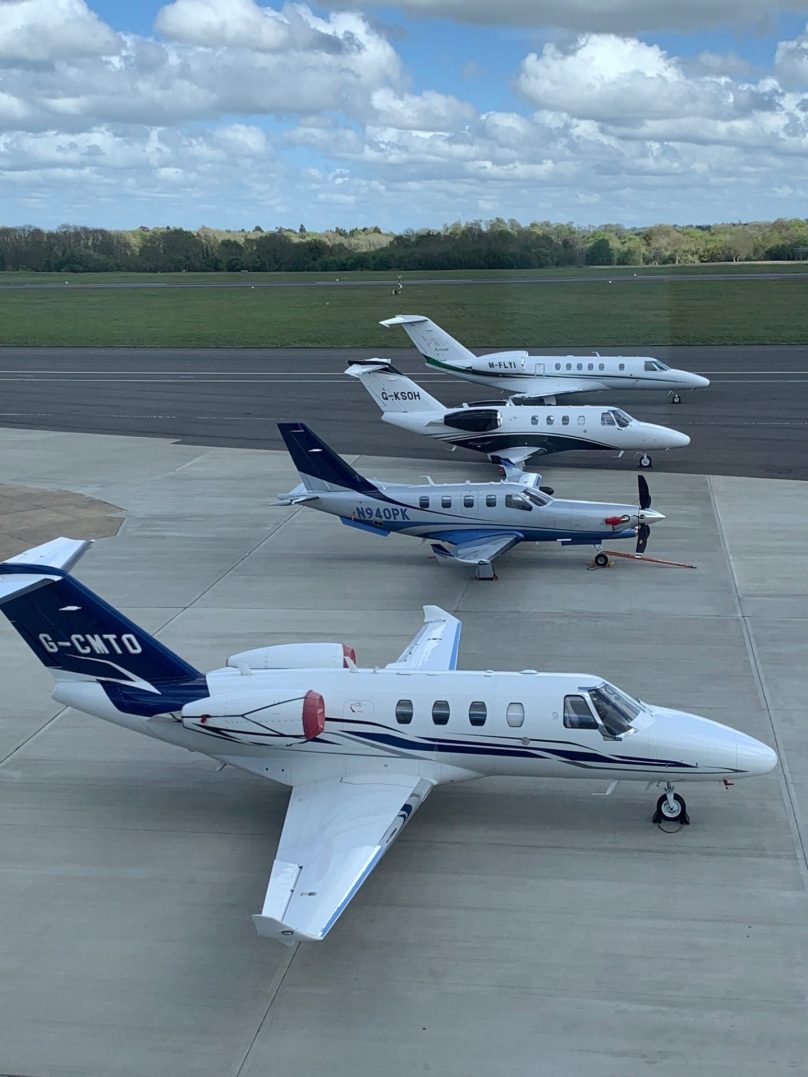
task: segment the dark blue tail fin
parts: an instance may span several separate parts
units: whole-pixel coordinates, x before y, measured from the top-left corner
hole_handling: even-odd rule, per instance
[[[347,489],[362,493],[378,493],[378,488],[357,472],[303,423],[279,423],[278,427],[294,463],[307,489],[335,491]]]
[[[66,679],[90,679],[159,693],[163,687],[204,680],[203,675],[145,631],[69,575],[66,569],[90,544],[60,538],[0,564],[0,609],[36,655],[58,677],[62,672]]]

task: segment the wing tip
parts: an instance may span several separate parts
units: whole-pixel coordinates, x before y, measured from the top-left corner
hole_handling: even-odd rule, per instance
[[[287,946],[293,946],[301,942],[321,942],[325,935],[311,935],[301,931],[282,921],[259,914],[253,914],[252,919],[259,936],[277,941]]]

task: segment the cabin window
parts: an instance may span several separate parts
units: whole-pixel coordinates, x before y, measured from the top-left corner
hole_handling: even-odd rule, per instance
[[[569,415],[563,415],[561,421],[563,426],[568,426],[570,422],[570,418]]]
[[[558,371],[562,370],[561,369],[561,363],[556,363],[555,365],[555,369]]]
[[[438,700],[433,703],[432,710],[432,717],[434,725],[447,725],[450,715],[450,706],[447,700]]]
[[[599,371],[604,371],[605,368],[604,363],[603,364],[602,362],[598,364],[598,367]]]
[[[585,424],[585,416],[583,415],[578,415],[577,420],[577,425],[580,426],[584,426]]]
[[[474,500],[474,496],[469,494],[465,494],[463,498],[463,503],[464,507],[469,508],[473,508],[475,503]]]
[[[485,724],[487,713],[487,708],[485,702],[481,701],[473,701],[469,707],[469,721],[472,726],[481,726]]]
[[[452,508],[452,497],[445,495],[441,497],[441,504],[443,508]]]
[[[583,365],[582,363],[578,363],[577,366],[577,370],[580,371],[583,369]]]
[[[615,426],[616,422],[614,416],[609,412],[607,411],[602,413],[601,418],[601,424],[605,426]]]
[[[551,427],[554,423],[554,418],[552,415],[548,415],[547,417],[546,415],[546,425]]]
[[[505,499],[505,503],[506,507],[528,511],[532,511],[532,506],[528,500],[521,494],[506,494]]]
[[[523,704],[516,702],[512,702],[508,704],[506,712],[506,719],[508,726],[516,728],[523,726],[525,713]]]
[[[579,695],[571,695],[564,698],[564,712],[563,723],[566,728],[579,729],[597,729],[598,725],[584,697]]]
[[[624,371],[625,369],[625,365],[624,363],[620,363],[618,364],[618,368],[620,371]]]
[[[492,494],[487,494],[485,500],[486,506],[490,508],[496,507],[497,503],[497,499],[496,495]]]
[[[589,371],[593,371],[594,369],[594,365],[593,363],[589,363],[587,368]]]
[[[428,509],[430,504],[430,500],[428,496],[421,496],[419,499],[419,507],[423,509]]]
[[[566,370],[569,371],[572,369],[572,365],[571,363],[567,363],[566,366]]]
[[[395,710],[395,715],[396,721],[400,724],[409,724],[412,720],[414,711],[412,701],[408,699],[401,699],[396,703]]]

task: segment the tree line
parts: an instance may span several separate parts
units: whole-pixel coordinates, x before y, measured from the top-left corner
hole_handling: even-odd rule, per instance
[[[264,231],[260,226],[241,232],[225,232],[203,227],[196,232],[172,227],[123,231],[67,225],[49,231],[32,226],[0,227],[0,270],[68,273],[118,271],[140,272],[279,271],[386,271],[476,269],[517,269],[614,265],[631,266],[769,260],[784,261],[808,259],[808,219],[782,218],[768,222],[730,223],[690,226],[659,225],[631,229],[618,225],[585,228],[545,221],[525,225],[498,217],[490,221],[457,222],[437,230],[409,230],[400,234],[384,233],[378,226],[313,233],[304,228]]]

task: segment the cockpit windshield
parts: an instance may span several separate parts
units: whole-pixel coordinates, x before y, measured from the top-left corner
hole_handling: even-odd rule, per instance
[[[610,736],[617,737],[622,736],[633,730],[631,723],[641,712],[641,707],[636,701],[607,682],[596,688],[590,689],[588,695],[606,731]]]
[[[611,409],[611,413],[614,417],[619,427],[626,428],[632,421],[632,417],[620,409],[616,408]]]
[[[666,371],[671,369],[661,362],[661,361],[654,359],[644,361],[644,371]]]
[[[535,504],[542,507],[549,503],[549,498],[531,489],[526,489],[523,494],[530,499]]]

